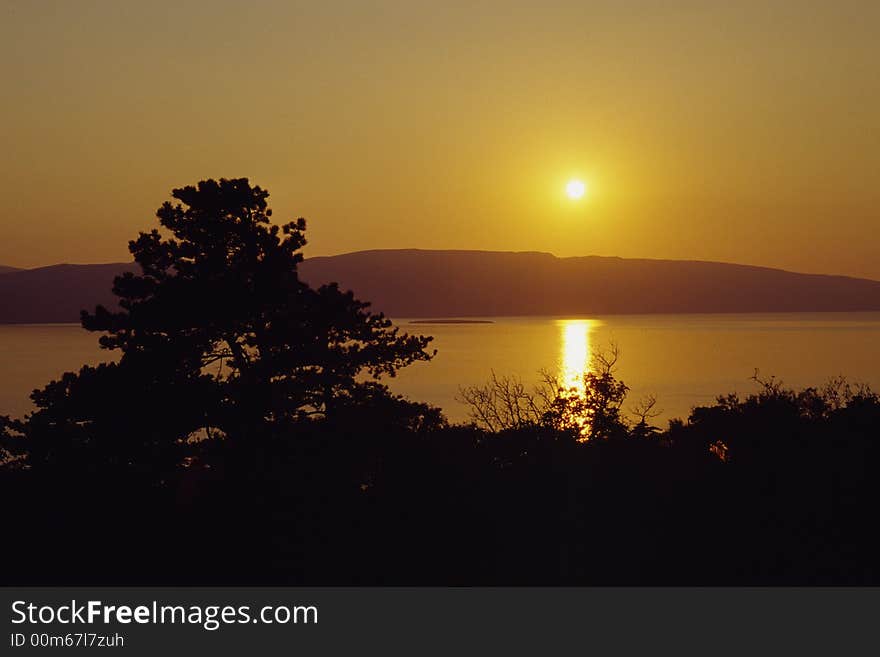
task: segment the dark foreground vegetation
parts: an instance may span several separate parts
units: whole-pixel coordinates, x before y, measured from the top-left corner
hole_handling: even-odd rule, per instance
[[[130,243],[142,274],[121,276],[114,284],[121,310],[83,313],[84,328],[102,333],[101,345],[120,353],[116,362],[72,372],[33,394],[37,410],[22,421],[0,418],[0,493],[4,502],[3,576],[6,584],[878,584],[878,438],[880,399],[872,391],[836,379],[823,388],[794,391],[756,376],[757,392],[747,398],[725,397],[662,430],[652,426],[651,400],[626,415],[626,386],[614,376],[615,351],[596,357],[579,390],[568,389],[550,377],[534,392],[504,377],[461,392],[475,419],[469,426],[449,426],[438,409],[394,396],[379,380],[417,360],[431,360],[430,339],[404,334],[337,286],[309,287],[297,275],[305,223],[272,226],[265,192],[243,180],[220,180],[181,189],[158,212],[161,227]]]

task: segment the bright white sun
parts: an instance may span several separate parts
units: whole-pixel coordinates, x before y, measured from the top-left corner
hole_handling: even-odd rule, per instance
[[[576,179],[572,179],[567,184],[565,189],[568,197],[573,200],[577,200],[583,197],[586,191],[586,186],[584,182]]]

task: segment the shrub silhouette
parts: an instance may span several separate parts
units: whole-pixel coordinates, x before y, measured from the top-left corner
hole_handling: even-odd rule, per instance
[[[600,440],[626,437],[630,428],[621,410],[630,388],[616,376],[616,367],[620,357],[620,348],[613,342],[607,351],[598,350],[592,354],[589,368],[579,376],[580,386],[565,385],[558,376],[543,370],[541,383],[529,391],[520,379],[493,374],[489,382],[481,386],[470,386],[459,389],[459,400],[469,407],[471,420],[475,426],[493,433],[537,427],[553,430],[581,440]],[[650,398],[636,407],[637,431],[642,436],[652,435],[657,429],[648,425],[648,419],[656,415],[652,412],[654,400]]]

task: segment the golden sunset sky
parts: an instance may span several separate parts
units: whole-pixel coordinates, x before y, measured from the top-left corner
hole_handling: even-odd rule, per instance
[[[309,221],[307,256],[366,249],[402,247],[548,251],[557,254],[718,260],[880,278],[880,1],[608,2],[436,2],[85,1],[0,0],[0,144],[0,264],[20,266],[128,260],[127,241],[154,224],[153,213],[172,188],[210,177],[246,177],[270,190],[277,220],[304,215]],[[589,192],[577,202],[566,197],[565,186],[572,177],[586,181]]]

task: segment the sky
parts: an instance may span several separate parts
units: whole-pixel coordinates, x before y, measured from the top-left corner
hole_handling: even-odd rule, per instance
[[[27,267],[57,263],[126,261],[128,240],[155,225],[154,212],[174,188],[212,177],[245,177],[269,190],[276,220],[307,217],[308,256],[376,248],[431,248],[547,251],[560,256],[586,255],[716,260],[880,279],[880,4],[876,0],[721,2],[387,1],[251,2],[0,0],[0,264]],[[589,191],[576,202],[563,193],[569,179],[584,180]]]

